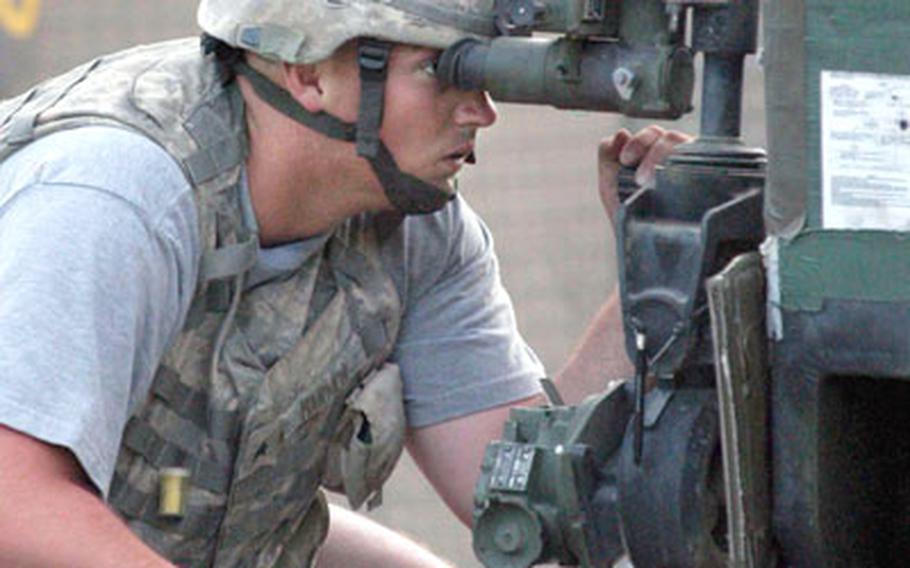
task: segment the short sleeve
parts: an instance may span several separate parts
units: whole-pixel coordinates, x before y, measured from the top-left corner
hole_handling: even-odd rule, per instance
[[[406,304],[399,340],[393,357],[401,368],[405,386],[405,403],[410,426],[420,428],[526,398],[540,392],[539,379],[545,375],[541,363],[518,332],[511,300],[502,284],[492,238],[487,228],[466,202],[459,198],[442,211],[432,216],[408,218],[405,237],[407,284],[404,288]]]
[[[196,267],[194,241],[197,230],[191,192],[176,164],[157,146],[135,134],[107,129],[90,129],[46,138],[2,165],[0,172],[0,395],[0,423],[49,443],[70,449],[101,493],[106,493],[118,454],[122,432],[131,408],[144,398],[158,361],[181,323],[192,295]],[[85,164],[92,163],[98,172],[89,171]],[[140,189],[153,192],[146,197]]]

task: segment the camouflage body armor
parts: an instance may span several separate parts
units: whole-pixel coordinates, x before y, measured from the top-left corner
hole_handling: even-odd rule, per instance
[[[352,218],[335,230],[320,253],[313,254],[297,272],[244,290],[244,275],[255,263],[258,240],[252,210],[240,183],[247,146],[242,97],[235,85],[221,86],[212,63],[201,55],[196,41],[182,40],[138,48],[102,58],[41,85],[23,96],[0,104],[0,160],[41,135],[86,125],[112,125],[142,132],[166,149],[182,167],[195,192],[203,251],[197,290],[183,330],[160,363],[147,398],[132,415],[125,430],[109,500],[145,542],[179,565],[233,567],[308,566],[327,531],[328,514],[319,486],[326,469],[335,469],[333,484],[346,487],[355,506],[378,491],[401,452],[404,426],[399,377],[384,363],[395,343],[402,309],[394,284],[379,262],[380,221],[371,216]],[[184,513],[173,518],[159,515],[159,479],[163,470],[177,467],[190,473]],[[359,399],[378,401],[385,426],[374,424]],[[341,466],[327,467],[328,455],[340,456]],[[383,391],[360,397],[375,382]]]

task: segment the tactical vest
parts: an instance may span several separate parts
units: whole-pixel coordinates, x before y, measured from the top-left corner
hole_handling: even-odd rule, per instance
[[[348,461],[372,462],[372,479],[350,481],[359,502],[379,487],[400,453],[404,421],[396,420],[389,431],[371,431],[355,399],[390,354],[398,332],[402,309],[394,284],[379,262],[380,222],[366,215],[350,219],[334,231],[321,253],[312,255],[297,272],[244,290],[244,274],[254,265],[258,242],[251,207],[239,184],[247,146],[243,102],[236,85],[222,86],[212,63],[201,55],[196,40],[182,40],[133,49],[102,58],[42,84],[21,97],[0,103],[0,161],[35,138],[66,129],[95,124],[113,125],[142,133],[169,151],[194,188],[203,247],[199,282],[186,324],[157,370],[147,400],[132,414],[125,430],[108,501],[144,541],[178,565],[232,567],[309,566],[327,530],[327,507],[318,489],[332,441],[339,442],[343,454],[351,443],[384,445],[372,458],[362,453]],[[183,515],[168,518],[159,514],[159,487],[162,473],[172,467],[190,472]],[[367,399],[383,398],[381,415],[402,414],[399,398],[372,394]]]

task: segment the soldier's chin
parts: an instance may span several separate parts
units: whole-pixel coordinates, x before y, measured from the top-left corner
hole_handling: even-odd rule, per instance
[[[452,196],[458,192],[459,184],[457,176],[453,176],[444,180],[439,188]]]
[[[453,195],[458,192],[458,178],[455,176],[448,176],[444,177],[439,177],[431,179],[424,179],[425,182],[448,194]]]

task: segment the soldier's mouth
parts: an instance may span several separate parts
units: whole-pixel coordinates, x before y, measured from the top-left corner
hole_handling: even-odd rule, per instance
[[[471,164],[475,163],[473,144],[465,144],[457,149],[453,152],[445,156],[446,160],[458,161],[458,162]]]

